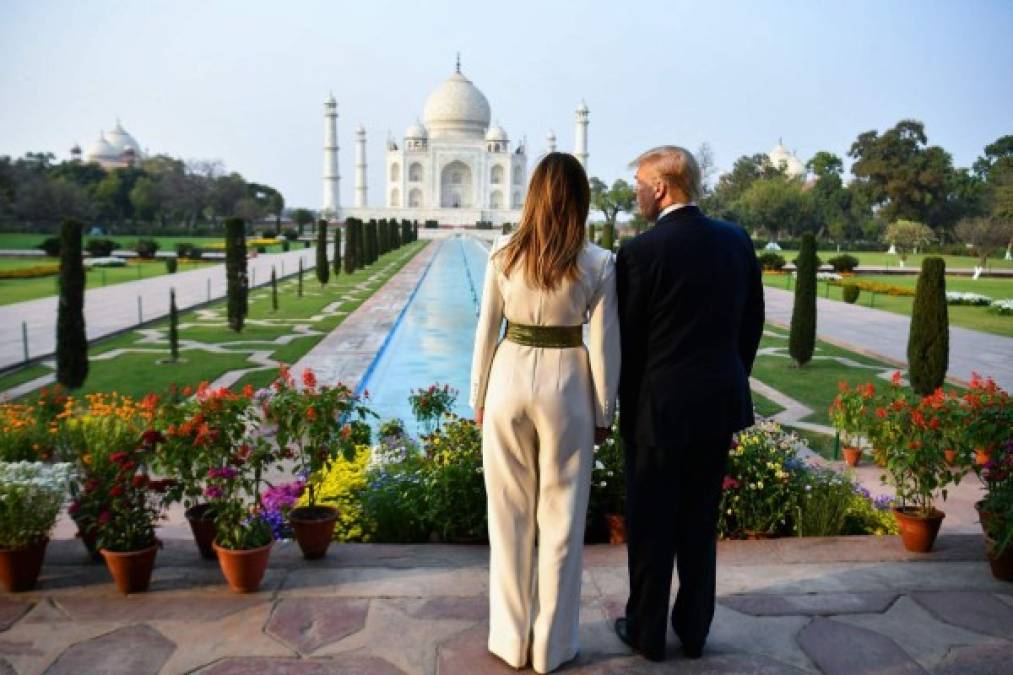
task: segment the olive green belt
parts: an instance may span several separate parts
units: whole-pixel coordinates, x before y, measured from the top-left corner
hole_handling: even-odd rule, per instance
[[[573,326],[543,326],[525,325],[507,322],[506,339],[519,345],[542,348],[570,348],[583,346],[583,334],[581,325]]]

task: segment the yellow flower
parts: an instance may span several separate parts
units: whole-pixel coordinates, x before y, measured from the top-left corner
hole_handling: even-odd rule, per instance
[[[81,458],[83,463],[86,465],[91,465],[92,461],[92,455],[89,453],[85,453]]]

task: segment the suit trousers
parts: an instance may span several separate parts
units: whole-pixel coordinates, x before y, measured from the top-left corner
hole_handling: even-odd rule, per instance
[[[630,594],[626,609],[629,633],[633,645],[650,658],[664,659],[670,594],[674,560],[678,566],[679,586],[670,621],[682,643],[694,647],[704,645],[713,618],[716,583],[716,554],[718,513],[732,434],[723,434],[685,447],[655,448],[626,443],[627,499],[627,533]]]
[[[490,552],[490,619],[488,649],[516,669],[525,666],[530,651],[532,667],[539,672],[549,672],[577,654],[583,541],[593,456],[594,413],[588,356],[584,347],[559,349],[527,347],[504,341],[499,345],[491,367],[483,430],[483,462],[488,501]]]

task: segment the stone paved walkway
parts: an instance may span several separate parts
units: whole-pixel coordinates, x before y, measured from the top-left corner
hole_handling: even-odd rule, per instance
[[[817,334],[822,339],[857,352],[905,364],[910,318],[902,315],[818,297],[817,316]],[[999,385],[1008,390],[1013,390],[1013,338],[951,326],[950,337],[949,376],[965,382],[969,381],[973,372],[993,377]],[[784,326],[789,326],[794,296],[792,292],[767,286],[765,292],[767,321]]]
[[[191,541],[168,541],[159,555],[150,592],[126,597],[117,594],[103,565],[87,562],[80,541],[52,541],[38,590],[23,594],[0,594],[0,673],[90,673],[142,675],[149,673],[417,674],[464,675],[516,672],[487,654],[488,550],[483,546],[335,544],[324,561],[304,562],[293,544],[276,544],[261,592],[247,595],[230,594],[215,562],[201,561]],[[689,662],[680,656],[676,637],[669,635],[669,661],[653,665],[633,655],[612,633],[612,620],[622,612],[628,587],[624,546],[586,547],[581,613],[580,656],[564,673],[1001,673],[1013,657],[1013,585],[995,580],[989,572],[980,535],[941,537],[933,554],[904,553],[896,537],[865,537],[720,543],[719,549],[718,608],[704,659]]]
[[[168,315],[170,287],[175,289],[177,305],[181,310],[225,296],[225,269],[223,264],[178,273],[87,290],[85,298],[85,319],[88,338],[92,340],[130,328],[138,324],[138,296],[141,300],[141,314],[144,322]],[[56,321],[58,297],[51,296],[30,301],[0,306],[0,368],[23,362],[22,322],[27,322],[30,358],[51,355],[55,350]],[[249,260],[248,268],[252,285],[262,285],[269,282],[272,266],[280,277],[295,273],[300,257],[306,270],[315,268],[315,249],[297,249],[285,253],[261,254]]]

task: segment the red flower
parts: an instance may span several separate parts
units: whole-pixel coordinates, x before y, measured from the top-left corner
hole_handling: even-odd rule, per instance
[[[163,435],[158,430],[147,430],[142,435],[142,440],[144,444],[151,446],[164,441]]]
[[[304,386],[311,389],[315,388],[317,384],[317,380],[315,375],[311,369],[305,369],[302,373],[302,379]]]
[[[311,406],[306,409],[306,416],[307,420],[311,422],[317,420],[317,415],[314,407]]]
[[[122,451],[117,451],[119,452],[112,453],[109,458],[112,463],[119,464],[123,463],[129,456],[129,453]]]
[[[102,511],[98,517],[98,523],[103,525],[109,523],[112,517],[108,511]]]
[[[148,484],[148,477],[143,474],[139,474],[134,476],[132,482],[133,486],[138,489],[143,488]]]
[[[108,493],[110,497],[114,497],[113,498],[121,496],[123,493],[123,489],[121,485],[117,484],[110,488]]]
[[[849,391],[849,387],[847,382],[842,380],[838,382],[838,388],[840,392],[847,392]]]
[[[735,479],[730,476],[725,476],[723,484],[723,490],[735,489],[739,487],[739,482]]]
[[[80,509],[80,502],[76,501],[72,501],[68,507],[68,513],[72,516],[77,513]]]
[[[891,380],[892,385],[901,386],[902,375],[900,371],[895,371],[892,375]]]
[[[341,432],[341,437],[347,439],[351,434],[351,427],[347,424],[342,427]]]
[[[885,418],[887,416],[887,412],[885,408],[881,407],[877,407],[875,412],[876,416],[880,418],[881,419]]]
[[[242,390],[242,394],[244,398],[251,399],[254,395],[254,387],[250,384],[246,384]]]

